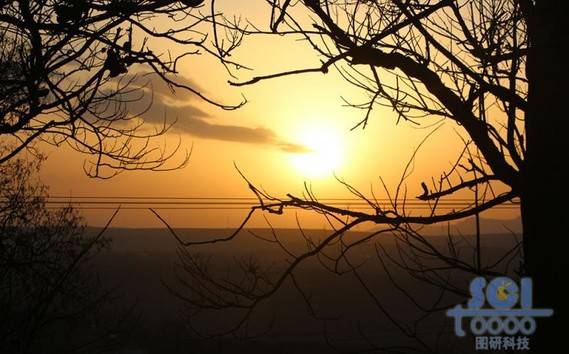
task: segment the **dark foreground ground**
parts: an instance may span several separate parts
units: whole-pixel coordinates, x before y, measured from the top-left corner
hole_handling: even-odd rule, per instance
[[[101,352],[122,354],[139,353],[308,353],[363,352],[372,345],[383,347],[417,344],[388,320],[375,301],[379,299],[393,316],[408,329],[415,330],[422,339],[438,344],[440,352],[457,353],[473,352],[473,338],[459,339],[453,334],[452,321],[441,312],[434,313],[414,327],[415,321],[424,313],[396,288],[378,263],[373,245],[365,245],[357,250],[356,259],[363,260],[362,273],[376,299],[372,298],[350,272],[340,276],[329,273],[315,260],[309,260],[294,274],[313,305],[313,310],[326,319],[316,318],[290,280],[273,296],[262,303],[253,315],[247,334],[258,336],[248,340],[227,336],[221,339],[207,340],[188,327],[191,322],[203,334],[226,330],[239,321],[241,313],[223,310],[196,316],[190,323],[186,304],[168,290],[167,286],[181,295],[185,294],[174,274],[178,260],[178,243],[167,231],[156,229],[109,229],[106,234],[112,241],[112,247],[93,259],[92,270],[98,274],[101,286],[110,290],[114,300],[103,308],[97,326],[110,328],[102,339],[107,345],[97,348]],[[272,263],[277,271],[284,266],[285,258],[281,250],[258,240],[245,231],[237,240],[200,248],[199,252],[212,257],[211,263],[220,269],[233,267],[232,260],[239,257],[253,257],[265,264]],[[404,272],[393,267],[393,275],[401,286],[425,305],[435,301],[439,293],[423,283],[414,281]],[[511,247],[514,241],[512,234],[483,235],[482,241],[486,244],[484,258],[489,262]],[[183,237],[204,239],[216,235],[227,235],[231,230],[178,230]],[[291,248],[303,245],[297,230],[278,230],[280,237],[291,242]],[[383,243],[389,253],[397,252],[394,243],[387,238]],[[448,295],[445,301],[449,304],[457,304],[462,299]],[[326,236],[325,231],[310,231],[312,237],[317,239]],[[270,236],[270,230],[256,230],[257,234]],[[444,237],[432,236],[438,242],[446,242]],[[473,241],[472,237],[465,237],[466,243]]]

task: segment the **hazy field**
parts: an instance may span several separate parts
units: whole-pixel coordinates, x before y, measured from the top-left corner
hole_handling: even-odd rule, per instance
[[[113,324],[124,315],[126,319],[109,337],[116,346],[109,352],[124,353],[322,353],[335,352],[334,347],[343,351],[359,352],[365,343],[364,337],[378,345],[392,345],[409,343],[397,328],[391,324],[373,302],[350,272],[341,276],[327,272],[316,260],[309,260],[294,273],[298,281],[310,296],[318,314],[331,319],[325,322],[310,315],[306,304],[291,282],[287,282],[274,296],[262,304],[254,314],[250,332],[264,334],[253,340],[245,341],[228,338],[221,340],[200,340],[199,336],[188,330],[184,303],[167,290],[165,284],[174,289],[181,289],[173,275],[178,261],[178,242],[164,229],[109,229],[106,234],[112,241],[111,249],[99,254],[93,261],[93,270],[98,274],[102,286],[112,290],[116,300],[102,313],[103,322],[100,326]],[[354,251],[353,259],[365,261],[361,269],[369,286],[394,315],[403,323],[413,324],[413,320],[422,314],[404,295],[393,286],[377,260],[373,244],[369,243]],[[276,273],[285,266],[285,255],[278,247],[258,240],[244,230],[234,241],[201,247],[195,251],[211,256],[211,263],[220,269],[231,268],[234,257],[254,257],[264,264],[272,263]],[[420,335],[431,339],[440,334],[441,348],[464,352],[473,349],[472,338],[458,340],[452,332],[452,321],[442,313],[437,313],[421,323],[417,330]],[[239,319],[238,314],[227,310],[194,318],[194,325],[205,333],[225,329]],[[426,304],[434,300],[438,294],[432,288],[413,280],[395,267],[391,267],[394,276],[402,286]],[[513,235],[501,233],[482,236],[482,241],[485,246],[483,257],[486,261],[493,260],[513,244]],[[232,230],[203,229],[199,230],[176,230],[183,238],[205,239],[218,235],[228,235]],[[278,230],[279,236],[293,252],[301,250],[304,244],[297,230]],[[382,245],[390,252],[396,252],[392,238],[382,236]],[[316,240],[327,235],[326,231],[310,231],[310,236]],[[435,243],[443,244],[447,239],[439,236],[431,236]],[[271,230],[255,230],[255,234],[269,236]],[[462,245],[473,241],[472,237],[465,236]],[[356,239],[364,234],[353,233],[347,236]],[[446,302],[453,303],[452,295]]]

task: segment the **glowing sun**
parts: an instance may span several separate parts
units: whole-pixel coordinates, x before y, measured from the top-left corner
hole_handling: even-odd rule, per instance
[[[298,173],[305,177],[311,178],[326,177],[332,175],[341,165],[343,161],[343,157],[344,143],[341,135],[334,131],[324,126],[312,127],[299,131],[298,136],[298,142],[307,148],[306,152],[295,154],[291,156],[291,161]]]

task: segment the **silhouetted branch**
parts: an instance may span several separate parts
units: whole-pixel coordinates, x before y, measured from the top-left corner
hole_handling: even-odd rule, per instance
[[[170,165],[166,163],[177,157],[179,146],[169,151],[162,151],[154,146],[155,138],[168,132],[170,125],[165,125],[162,130],[148,133],[145,125],[138,123],[140,115],[130,111],[135,102],[129,100],[137,90],[143,96],[144,88],[134,81],[137,72],[152,72],[168,86],[190,92],[211,105],[227,110],[235,109],[245,103],[245,99],[237,105],[223,104],[205,95],[196,88],[176,78],[178,62],[188,56],[202,53],[222,57],[206,45],[207,34],[200,31],[204,24],[195,11],[204,1],[93,0],[85,1],[64,0],[60,1],[16,1],[4,4],[0,9],[0,73],[2,80],[0,91],[0,136],[12,145],[13,149],[0,156],[0,162],[6,162],[38,140],[58,146],[64,143],[78,151],[94,157],[85,172],[92,177],[109,178],[122,171],[140,169],[158,171],[166,171],[182,167],[187,163],[189,155],[182,156],[181,161]],[[174,55],[170,53],[154,53],[154,38],[193,48]],[[158,29],[155,23],[159,19],[169,25],[166,30]]]

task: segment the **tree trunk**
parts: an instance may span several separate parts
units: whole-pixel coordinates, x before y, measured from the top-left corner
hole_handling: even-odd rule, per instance
[[[524,251],[524,274],[533,278],[534,308],[554,308],[554,316],[549,319],[537,319],[537,330],[531,341],[532,352],[555,353],[565,346],[567,312],[568,297],[565,283],[569,269],[569,236],[567,219],[569,218],[563,206],[568,181],[566,149],[569,131],[565,129],[568,113],[566,92],[569,84],[565,79],[564,73],[568,68],[567,56],[561,53],[561,47],[567,47],[562,23],[567,21],[564,0],[537,0],[535,10],[530,15],[529,23],[530,33],[530,50],[528,54],[527,75],[529,82],[528,110],[525,119],[527,152],[522,177],[521,192]]]

